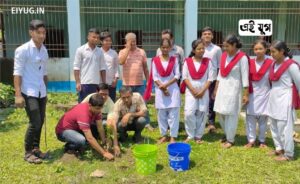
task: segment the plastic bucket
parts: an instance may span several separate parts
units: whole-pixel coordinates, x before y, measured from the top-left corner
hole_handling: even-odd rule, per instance
[[[189,144],[183,143],[173,143],[168,145],[167,149],[169,156],[169,164],[172,170],[173,169],[175,171],[184,171],[189,169],[189,161],[190,163],[189,155],[191,151],[191,147]]]
[[[157,152],[158,148],[156,145],[146,144],[142,144],[138,145],[135,145],[133,149],[133,154],[135,158],[135,162],[136,168],[137,173],[144,175],[148,175],[156,172],[156,168]]]

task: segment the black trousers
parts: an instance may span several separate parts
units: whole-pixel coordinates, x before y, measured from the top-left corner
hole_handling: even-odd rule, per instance
[[[116,100],[116,87],[109,86],[109,95],[113,102],[117,101]]]
[[[209,87],[209,107],[208,120],[209,124],[213,125],[215,124],[215,120],[216,114],[213,109],[214,109],[214,101],[215,101],[212,97],[215,87],[216,83],[216,81],[213,81]]]
[[[134,118],[132,123],[127,125],[128,126],[123,127],[121,121],[118,122],[117,129],[120,137],[120,141],[123,142],[126,140],[127,136],[127,131],[135,131],[134,137],[141,137],[141,133],[147,123],[148,118],[146,117],[136,117],[138,118]]]
[[[24,94],[22,94],[25,100],[25,108],[27,115],[29,119],[29,123],[25,136],[25,151],[30,151],[34,148],[39,148],[40,144],[40,140],[42,127],[44,122],[45,116],[46,107],[47,97],[40,98],[28,96]]]

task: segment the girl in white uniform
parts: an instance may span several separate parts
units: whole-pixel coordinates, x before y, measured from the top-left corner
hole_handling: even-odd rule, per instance
[[[152,68],[152,72],[153,80],[155,83],[155,106],[158,112],[158,121],[160,132],[162,136],[158,143],[162,143],[168,141],[167,132],[170,127],[170,143],[174,142],[178,135],[179,124],[180,110],[180,93],[177,81],[180,78],[179,65],[178,61],[176,57],[169,57],[169,53],[172,46],[171,42],[167,39],[162,39],[160,48],[163,54],[154,58],[153,57]]]
[[[286,161],[294,159],[294,150],[293,129],[295,118],[295,108],[299,108],[300,75],[299,67],[294,60],[290,60],[287,45],[282,41],[274,41],[271,46],[271,54],[275,61],[271,68],[270,73],[270,79],[272,83],[272,87],[270,91],[269,101],[267,105],[267,113],[271,120],[271,132],[275,147],[275,151],[271,152],[272,155],[277,155],[274,160],[281,161]]]
[[[266,114],[266,107],[268,102],[269,92],[271,87],[269,80],[269,71],[271,66],[273,62],[266,54],[268,46],[266,41],[262,40],[257,40],[253,45],[253,49],[256,56],[254,59],[250,59],[249,66],[250,83],[249,90],[249,102],[247,106],[246,113],[246,130],[248,142],[249,143],[244,146],[248,148],[255,146],[256,136],[256,122],[259,126],[259,135],[258,139],[260,148],[265,148],[266,146],[265,140],[267,123],[268,117]]]
[[[184,110],[185,118],[185,128],[188,136],[186,142],[193,140],[198,144],[202,144],[202,137],[204,133],[205,125],[207,117],[209,101],[209,93],[208,89],[211,83],[214,79],[214,71],[210,58],[203,57],[205,50],[205,44],[203,40],[199,39],[192,42],[192,51],[189,57],[185,61],[183,67],[183,81],[187,87],[185,95],[185,106]]]
[[[229,148],[234,145],[234,140],[238,123],[239,113],[243,103],[245,106],[248,102],[249,71],[248,60],[246,55],[241,51],[239,50],[242,46],[239,39],[234,35],[228,35],[223,43],[223,45],[225,52],[221,55],[220,69],[217,80],[216,87],[214,92],[215,98],[215,103],[214,110],[219,114],[219,118],[220,124],[225,133],[226,138],[225,136],[222,140],[222,148]],[[243,98],[241,97],[243,92]]]

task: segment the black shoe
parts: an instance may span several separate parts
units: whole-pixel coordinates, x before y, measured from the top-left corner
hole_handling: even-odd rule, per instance
[[[140,134],[138,135],[134,135],[133,138],[132,138],[135,143],[139,144],[143,142],[143,138]]]
[[[37,157],[44,160],[45,159],[51,159],[51,157],[49,153],[49,152],[44,153],[38,148],[36,148],[32,150],[32,153]]]

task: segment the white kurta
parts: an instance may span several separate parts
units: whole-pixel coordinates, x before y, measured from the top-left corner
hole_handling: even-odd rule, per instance
[[[185,112],[184,110],[185,118],[185,129],[188,135],[189,140],[190,139],[197,138],[202,138],[202,137],[204,133],[205,125],[207,117],[206,115],[208,111],[209,99],[209,93],[208,88],[206,91],[204,95],[201,99],[196,99],[188,88],[186,88],[185,97]],[[198,89],[202,89],[207,81],[211,81],[215,80],[214,75],[215,77],[215,70],[210,60],[208,66],[208,67],[205,73],[202,78],[197,80],[193,79],[192,78],[189,72],[188,67],[186,62],[184,63],[183,68],[183,74],[182,78],[183,80],[188,79],[194,88]],[[193,62],[193,63],[197,72],[200,68],[202,64],[202,62]]]
[[[180,91],[177,83],[176,82],[174,83],[168,87],[168,90],[170,94],[170,96],[165,96],[163,92],[159,89],[157,85],[155,83],[155,107],[158,109],[163,109],[176,107],[180,107]],[[153,63],[152,67],[153,81],[157,81],[158,79],[162,84],[166,83],[175,77],[178,81],[180,77],[179,68],[179,67],[177,59],[176,58],[175,64],[173,70],[169,76],[165,77],[161,77],[158,72],[154,63]],[[161,61],[162,65],[165,70],[167,69],[168,63],[167,61]]]
[[[294,157],[293,125],[295,120],[295,111],[292,106],[292,82],[294,82],[299,92],[300,90],[300,72],[299,67],[295,64],[293,64],[283,73],[278,81],[272,81],[272,88],[270,94],[269,101],[267,107],[267,113],[271,120],[271,130],[272,136],[276,150],[284,150],[284,155],[287,157]],[[274,71],[276,72],[280,66],[275,64],[275,68]],[[289,58],[285,58],[285,62],[286,60]]]
[[[168,127],[170,127],[170,136],[173,137],[177,137],[178,133],[179,126],[180,112],[180,91],[177,83],[176,82],[174,83],[168,87],[168,89],[170,96],[165,96],[161,90],[159,89],[157,85],[155,85],[155,107],[157,108],[158,112],[158,122],[161,135],[164,136],[167,134]],[[166,83],[175,77],[177,80],[180,78],[179,67],[177,59],[176,58],[175,64],[173,70],[169,76],[168,77],[164,77],[160,76],[154,63],[153,63],[152,67],[153,81],[157,81],[159,80],[162,84]],[[161,61],[162,65],[165,71],[167,69],[169,62],[165,61]]]
[[[216,96],[214,107],[214,111],[224,115],[238,115],[241,108],[242,88],[244,87],[248,87],[249,85],[249,71],[248,60],[246,56],[243,56],[238,63],[234,66],[229,74],[225,77],[221,76],[221,72],[219,72],[217,80],[219,81],[219,84]],[[227,66],[234,56],[230,57],[227,57],[226,60],[225,67]]]
[[[272,81],[272,88],[270,91],[269,102],[267,105],[267,115],[272,118],[278,120],[287,120],[290,112],[291,113],[293,111],[292,106],[292,84],[294,80],[299,93],[300,87],[300,73],[299,68],[296,64],[292,64],[282,75],[278,81]],[[274,71],[276,72],[280,66],[280,65],[275,64],[275,69]]]
[[[209,92],[207,89],[204,95],[201,99],[196,99],[188,88],[186,88],[185,97],[185,110],[198,110],[203,112],[207,112],[208,111],[209,97]],[[183,80],[188,79],[194,88],[198,89],[202,89],[207,81],[211,81],[215,80],[214,77],[214,73],[215,71],[211,62],[209,62],[208,67],[204,75],[201,79],[197,80],[192,79],[188,69],[187,63],[185,62],[183,66],[182,79]],[[200,68],[202,64],[201,62],[193,62],[197,72]]]
[[[268,70],[260,81],[252,81],[253,91],[253,93],[249,94],[249,102],[247,106],[246,115],[246,130],[248,142],[254,142],[256,139],[256,123],[258,123],[259,127],[259,138],[258,138],[260,142],[265,142],[265,136],[267,126],[267,122],[268,118],[265,114],[266,114],[266,108],[268,101],[270,88],[271,88],[269,80],[269,70]],[[257,62],[255,59],[256,72],[258,72],[263,64],[265,62]]]
[[[266,109],[268,101],[270,90],[271,88],[269,80],[269,69],[265,74],[263,78],[259,81],[252,81],[253,91],[253,93],[249,94],[249,102],[247,106],[247,114],[250,115],[266,115]],[[263,64],[263,62],[256,62],[255,60],[256,70],[256,71],[260,71],[259,70]]]

